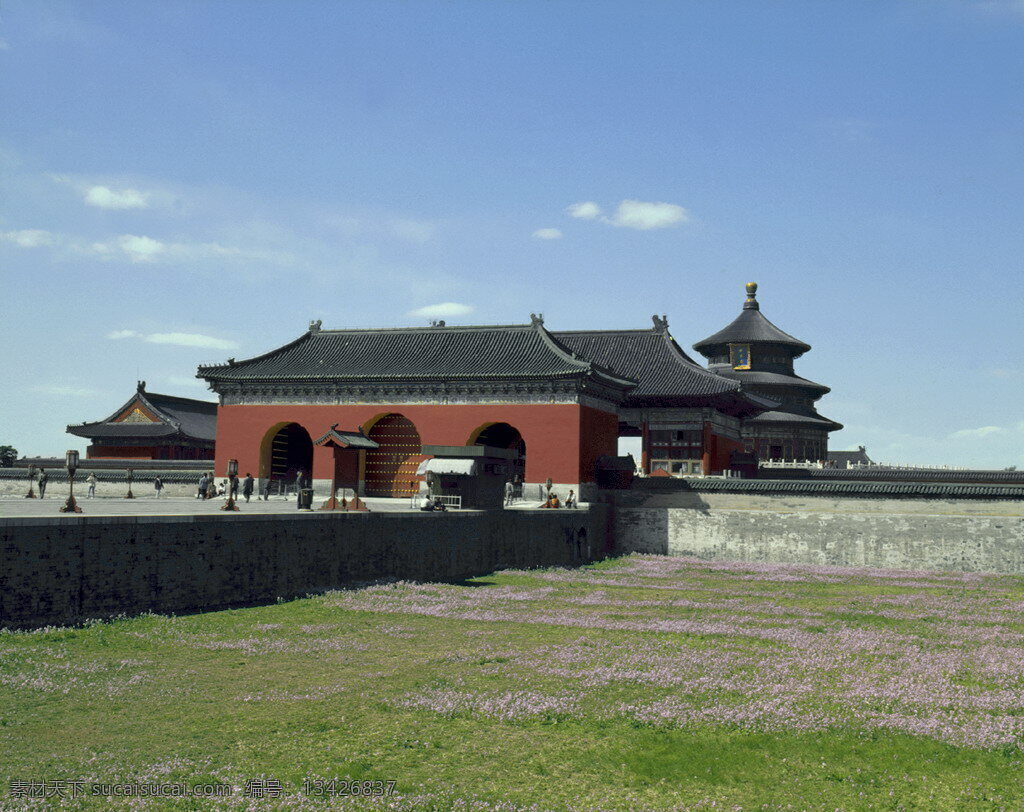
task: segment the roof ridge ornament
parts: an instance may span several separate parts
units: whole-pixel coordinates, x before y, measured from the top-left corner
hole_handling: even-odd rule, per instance
[[[759,304],[756,299],[756,293],[759,285],[755,282],[748,282],[745,286],[747,298],[743,306],[743,310],[759,310]]]
[[[538,314],[530,313],[531,322],[532,326],[543,326],[544,322],[543,313],[536,313]]]
[[[659,318],[655,313],[652,317],[654,327],[653,328],[655,332],[664,333],[668,331],[667,315],[663,315]]]
[[[146,386],[146,380],[137,380],[137,393],[144,393]]]
[[[319,319],[315,320],[311,320],[309,323],[309,332],[312,334],[318,334],[321,330],[322,320]]]

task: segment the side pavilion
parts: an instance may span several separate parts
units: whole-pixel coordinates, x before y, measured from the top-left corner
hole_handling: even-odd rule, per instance
[[[211,402],[147,392],[145,381],[139,381],[135,393],[112,414],[103,420],[66,426],[66,432],[91,441],[86,450],[86,459],[171,460],[213,460],[218,404]]]

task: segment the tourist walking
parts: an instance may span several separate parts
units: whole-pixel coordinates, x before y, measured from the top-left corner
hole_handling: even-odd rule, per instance
[[[39,491],[39,498],[44,498],[48,477],[44,469],[41,468],[40,471],[37,482]]]
[[[206,498],[211,499],[215,498],[217,494],[217,487],[214,474],[211,470],[208,475]]]
[[[566,498],[564,505],[566,509],[572,508],[576,508],[577,502],[573,489],[570,489]]]
[[[512,504],[514,496],[514,487],[511,481],[506,481],[505,486],[505,496],[504,503],[506,507]]]
[[[206,499],[207,481],[207,477],[204,472],[199,479],[198,488],[197,492],[196,499]]]
[[[163,486],[162,479],[157,475],[154,480],[154,486],[156,498],[160,499]]]
[[[271,490],[271,478],[269,475],[264,482],[262,492],[264,501],[269,501],[269,497]]]
[[[298,470],[296,477],[295,484],[297,495],[297,499],[300,504],[302,501],[302,497],[301,492],[310,487],[310,479],[303,470]]]
[[[251,474],[247,472],[242,487],[242,493],[246,502],[249,502],[254,489],[254,480]]]
[[[86,480],[88,487],[87,498],[94,498],[95,496],[96,487],[98,480],[94,473],[90,473]]]

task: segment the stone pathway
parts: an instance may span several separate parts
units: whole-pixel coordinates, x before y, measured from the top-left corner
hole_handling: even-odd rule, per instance
[[[149,495],[129,500],[111,497],[76,499],[83,512],[81,516],[135,516],[220,514],[225,501],[221,498],[203,501],[190,497],[168,497],[157,499]],[[47,517],[72,516],[59,512],[68,495],[50,488],[45,499],[27,499],[22,496],[0,496],[0,518]],[[239,514],[293,514],[297,512],[296,500],[273,497],[268,501],[239,502]],[[414,510],[407,498],[379,498],[369,497],[364,500],[372,512],[406,512]],[[512,509],[536,509],[540,503],[534,500],[523,500],[512,506]],[[313,500],[317,509],[326,497],[319,496]]]

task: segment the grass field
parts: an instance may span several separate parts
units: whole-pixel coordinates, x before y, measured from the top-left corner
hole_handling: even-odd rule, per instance
[[[115,805],[159,809],[253,808],[540,809],[1024,809],[1024,580],[1014,577],[707,562],[635,555],[577,570],[508,571],[458,584],[393,584],[332,593],[270,606],[176,617],[146,616],[76,628],[0,634],[0,808],[41,808],[50,803],[21,796],[63,791],[67,808],[110,808],[110,799],[88,795],[112,784],[231,784],[231,797],[120,800]],[[387,792],[391,795],[346,797],[341,791]]]

